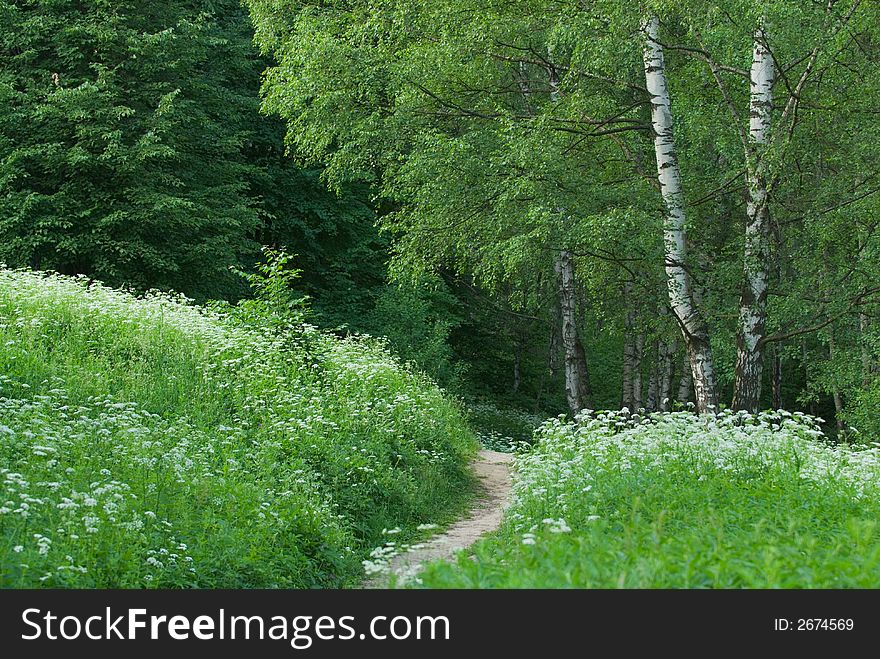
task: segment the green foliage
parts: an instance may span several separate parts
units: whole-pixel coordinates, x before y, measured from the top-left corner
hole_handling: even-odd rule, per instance
[[[335,3],[248,0],[259,45],[275,60],[264,79],[264,108],[287,121],[287,145],[301,160],[326,165],[325,175],[333,185],[358,179],[374,186],[388,212],[380,218],[394,237],[392,271],[446,271],[471,281],[494,302],[552,325],[553,257],[563,247],[576,254],[581,338],[599,373],[595,398],[603,407],[618,405],[621,336],[627,313],[633,311],[647,342],[679,333],[671,317],[657,317],[666,296],[659,197],[652,169],[653,154],[639,25],[648,10],[661,19],[689,227],[690,271],[708,321],[721,389],[732,390],[743,261],[745,173],[756,163],[742,142],[748,130],[750,68],[755,30],[760,21],[781,74],[774,90],[772,142],[763,159],[772,188],[767,332],[783,360],[785,405],[816,397],[818,406],[829,406],[834,384],[796,350],[804,341],[811,356],[827,343],[816,328],[850,324],[859,305],[876,315],[878,270],[876,213],[877,123],[872,119],[878,99],[876,5],[862,3],[850,13],[848,5],[734,0],[623,4],[608,0],[578,5],[521,0],[501,4],[479,0],[427,3],[416,0]],[[490,382],[495,397],[519,405],[551,410],[559,398],[559,382],[547,384],[543,368],[529,368],[529,398],[509,386],[512,354],[547,363],[546,331],[531,333],[526,351],[506,337],[480,354],[464,339],[457,343],[475,381]],[[841,354],[860,347],[851,330],[837,340]],[[511,320],[500,316],[474,328],[479,335]],[[760,406],[768,409],[774,402],[768,381]],[[654,366],[644,363],[644,381]],[[621,302],[624,287],[635,291]]]
[[[324,327],[339,328],[347,326],[357,328],[373,307],[387,277],[387,241],[380,236],[376,223],[376,213],[368,202],[369,191],[362,186],[349,186],[338,194],[327,190],[319,169],[301,169],[281,156],[283,128],[274,121],[267,137],[265,169],[253,190],[261,200],[262,224],[258,235],[261,243],[297,253],[296,263],[302,271],[298,288],[312,298],[313,321]]]
[[[434,563],[421,575],[424,587],[775,588],[877,587],[880,582],[880,550],[878,449],[830,448],[812,417],[795,414],[728,414],[699,418],[685,411],[641,417],[612,412],[581,419],[580,425],[551,420],[541,427],[534,449],[517,457],[514,500],[498,533],[476,545],[473,560],[462,556],[456,564]]]
[[[141,299],[79,279],[4,270],[0,277],[0,457],[3,495],[0,499],[0,583],[5,586],[116,587],[336,587],[356,582],[362,574],[360,560],[382,540],[382,528],[403,527],[403,537],[417,533],[417,526],[457,511],[467,496],[469,480],[466,464],[476,445],[460,411],[425,378],[404,368],[372,341],[334,338],[295,322],[283,327],[272,317],[262,319],[253,306],[214,311],[157,293]],[[264,267],[270,280],[287,278],[281,255]]]
[[[381,290],[377,297],[374,307],[360,325],[367,331],[386,338],[392,350],[405,362],[412,362],[441,385],[454,391],[461,391],[464,372],[463,364],[457,360],[449,343],[450,332],[461,323],[458,301],[440,280],[426,278],[416,281],[404,281],[398,285],[390,284]]]
[[[252,44],[253,33],[246,12],[236,0],[186,3],[137,1],[118,7],[103,3],[42,3],[5,0],[0,3],[0,94],[5,112],[0,113],[0,258],[12,267],[27,266],[86,276],[138,290],[179,290],[196,299],[241,297],[247,290],[229,268],[248,270],[259,257],[258,244],[270,244],[302,255],[303,281],[311,295],[320,292],[330,306],[357,301],[357,288],[373,285],[383,277],[384,245],[377,237],[366,191],[341,190],[339,196],[326,190],[317,170],[302,170],[284,156],[283,126],[260,115],[259,84],[264,64]]]
[[[854,442],[877,442],[880,437],[880,398],[880,377],[872,383],[862,388],[856,389],[851,396],[844,419],[850,429],[846,437]]]
[[[0,273],[0,444],[9,503],[1,507],[3,579],[18,585],[341,585],[356,579],[364,551],[381,540],[381,528],[413,527],[460,503],[472,441],[458,409],[431,382],[469,402],[471,421],[485,446],[507,451],[530,441],[539,418],[565,410],[556,259],[562,249],[574,254],[578,324],[598,409],[620,406],[624,347],[645,344],[636,376],[657,382],[662,345],[678,341],[672,389],[681,375],[680,329],[667,311],[661,200],[656,187],[640,24],[648,10],[660,17],[688,221],[689,274],[709,326],[720,386],[732,389],[743,262],[744,191],[756,162],[747,142],[752,47],[759,23],[781,74],[773,90],[771,142],[761,157],[770,186],[768,340],[761,406],[797,407],[828,418],[827,436],[868,446],[880,437],[877,321],[880,263],[878,4],[735,0],[561,3],[538,0],[348,0],[215,0],[97,3],[0,0],[0,259],[12,266],[82,275],[82,280]],[[871,498],[854,503],[848,486],[808,477],[782,446],[815,458],[812,421],[760,418],[756,427],[672,415],[633,429],[630,418],[543,427],[544,442],[522,460],[518,505],[501,534],[478,549],[479,563],[429,572],[435,584],[512,585],[557,585],[869,585],[878,564]],[[178,290],[198,300],[223,299],[200,308],[159,294],[137,299],[88,283],[97,280],[129,290]],[[606,470],[595,490],[577,489],[567,472],[590,475]],[[723,460],[693,479],[704,453]],[[760,456],[735,452],[761,435]],[[618,461],[589,453],[599,445]],[[734,452],[719,456],[709,439]],[[623,439],[646,451],[628,454]]]
[[[469,415],[469,420],[476,432],[481,444],[488,449],[504,452],[511,452],[517,447],[523,444],[530,444],[533,440],[534,431],[544,422],[541,417],[516,409],[508,409],[500,408],[489,402],[474,402],[468,405]]]
[[[295,257],[281,250],[263,247],[264,261],[257,264],[256,271],[250,273],[239,271],[239,273],[248,283],[255,298],[240,301],[238,305],[239,310],[247,310],[263,319],[274,317],[289,325],[301,324],[307,317],[309,297],[296,294],[296,285],[303,271],[289,265]]]
[[[242,154],[249,135],[248,118],[257,115],[257,106],[247,82],[257,73],[241,11],[232,0],[208,3],[134,2],[118,8],[104,3],[38,3],[27,1],[2,2],[5,18],[0,33],[0,84],[9,94],[0,126],[0,215],[0,257],[12,266],[25,265],[92,277],[133,288],[176,288],[202,297],[235,291],[236,281],[227,268],[251,256],[256,246],[248,238],[258,226],[258,214],[247,187],[256,170]]]

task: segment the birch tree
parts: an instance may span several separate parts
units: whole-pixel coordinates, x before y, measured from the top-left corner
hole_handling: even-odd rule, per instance
[[[570,250],[561,250],[557,262],[557,267],[560,288],[559,292],[561,316],[561,334],[564,353],[564,375],[566,398],[572,414],[576,414],[586,406],[587,402],[582,399],[581,369],[579,369],[576,305],[576,291],[573,259]]]
[[[733,409],[757,412],[760,403],[763,371],[763,359],[770,263],[769,204],[766,155],[770,139],[772,111],[772,92],[776,75],[775,64],[767,46],[764,27],[756,28],[750,74],[750,97],[749,130],[745,146],[747,167],[747,217],[743,257],[743,281],[740,299]]]
[[[578,336],[577,289],[574,258],[569,248],[563,247],[559,252],[555,265],[560,287],[559,292],[559,303],[561,323],[561,335],[564,352],[564,376],[566,399],[572,415],[576,416],[581,410],[592,406],[588,367],[584,348]],[[548,78],[551,102],[555,105],[560,101],[560,81],[556,68],[548,64]],[[567,215],[566,209],[559,207],[557,211],[563,224],[571,223],[572,219]],[[548,53],[548,62],[552,55]]]
[[[751,65],[747,73],[749,88],[747,130],[737,106],[737,95],[723,77],[728,73],[739,74],[735,65],[720,63],[706,45],[699,28],[694,29],[698,43],[696,47],[682,49],[704,61],[708,66],[727,109],[730,122],[742,145],[745,175],[746,217],[744,230],[742,260],[742,282],[740,288],[732,408],[758,412],[761,404],[765,347],[774,339],[767,333],[767,310],[771,271],[771,199],[775,187],[787,173],[785,168],[803,99],[808,85],[817,74],[820,54],[827,48],[847,25],[860,4],[860,0],[844,6],[843,12],[835,13],[837,1],[828,0],[820,17],[818,31],[803,56],[783,66],[790,74],[795,69],[799,74],[792,80],[784,79],[788,94],[774,127],[773,93],[777,80],[777,67],[767,28],[767,11],[774,7],[770,2],[764,5],[765,13],[757,22],[752,38]],[[800,61],[802,69],[796,69]]]
[[[644,68],[647,89],[651,99],[651,113],[657,172],[664,204],[664,224],[665,268],[671,308],[680,326],[690,361],[697,409],[701,414],[718,409],[718,396],[715,368],[706,322],[695,303],[687,267],[686,224],[682,179],[676,155],[671,104],[666,75],[663,47],[659,40],[659,21],[656,15],[645,20],[643,28],[645,37]]]

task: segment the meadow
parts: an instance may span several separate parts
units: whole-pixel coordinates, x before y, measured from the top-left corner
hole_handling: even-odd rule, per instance
[[[0,272],[0,583],[5,587],[336,587],[357,584],[363,575],[361,562],[389,528],[402,528],[401,538],[418,536],[418,526],[451,518],[465,505],[472,489],[467,463],[477,446],[461,408],[425,377],[391,357],[380,342],[366,338],[332,336],[255,299],[237,306],[197,307],[184,298],[165,294],[132,295],[80,278],[6,270]]]
[[[625,409],[549,419],[475,402],[467,410],[416,369],[391,357],[382,341],[363,336],[342,338],[310,326],[283,282],[269,267],[264,278],[250,276],[258,297],[238,304],[195,305],[184,297],[155,293],[137,296],[80,278],[26,271],[0,270],[0,583],[4,587],[342,587],[359,585],[378,545],[414,541],[463,512],[474,489],[467,465],[479,441],[489,448],[516,451],[514,497],[500,528],[452,563],[430,564],[415,584],[429,588],[589,587],[594,588],[704,588],[879,587],[880,579],[880,452],[876,443],[849,445],[830,441],[821,431],[823,420],[799,412],[633,413]]]
[[[576,423],[552,418],[536,432],[536,443],[517,457],[513,501],[498,532],[475,545],[472,559],[463,553],[457,563],[432,563],[421,576],[421,586],[429,588],[877,588],[880,584],[880,452],[876,443],[854,446],[831,444],[820,430],[820,419],[784,411],[754,415],[745,412],[698,416],[686,411],[642,415],[621,411],[582,414]]]

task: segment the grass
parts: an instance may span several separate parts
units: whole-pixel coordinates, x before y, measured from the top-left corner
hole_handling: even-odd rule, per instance
[[[209,310],[166,295],[133,296],[79,279],[21,271],[0,271],[0,583],[5,587],[334,587],[356,584],[363,575],[361,562],[383,538],[383,528],[402,527],[401,537],[418,536],[417,525],[447,520],[465,506],[471,490],[467,462],[477,446],[460,409],[426,378],[405,368],[368,339],[337,339],[300,323],[291,323],[258,305]]]
[[[538,444],[517,459],[514,501],[499,532],[475,546],[473,561],[463,556],[457,563],[433,563],[421,576],[426,588],[843,588],[880,586],[880,457],[876,447],[830,446],[822,436],[817,419],[782,412],[755,416],[729,413],[703,418],[684,412],[652,415],[649,419],[617,411],[582,419],[580,424],[551,420],[538,431]]]
[[[166,295],[133,296],[74,278],[0,270],[0,586],[11,587],[337,587],[358,584],[371,550],[393,538],[399,544],[425,535],[426,524],[444,524],[464,508],[471,492],[467,462],[477,447],[462,410],[426,378],[400,365],[370,339],[337,339],[275,312],[265,304],[203,308]],[[514,501],[500,530],[474,547],[474,560],[432,564],[422,575],[422,587],[773,588],[880,587],[880,454],[876,446],[833,446],[821,435],[820,420],[790,413],[694,415],[683,411],[642,417],[624,412],[599,413],[572,424],[556,418],[541,425],[533,445],[523,443],[536,420],[476,404],[469,414],[487,446],[518,449]]]

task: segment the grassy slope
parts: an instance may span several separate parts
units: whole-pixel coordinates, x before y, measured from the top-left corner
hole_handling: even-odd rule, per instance
[[[476,561],[461,559],[457,565],[435,564],[422,576],[425,587],[674,587],[879,587],[880,579],[880,457],[876,449],[833,448],[822,442],[817,424],[807,417],[765,415],[758,417],[725,414],[713,419],[698,419],[686,413],[656,415],[652,422],[635,422],[618,413],[607,413],[580,426],[553,421],[539,430],[540,443],[517,463],[516,498],[499,533],[476,546]]]
[[[381,348],[363,341],[335,339],[311,329],[245,319],[243,312],[216,313],[158,295],[143,299],[69,278],[0,270],[0,583],[4,586],[98,586],[301,587],[346,585],[360,578],[360,562],[369,548],[381,543],[383,527],[402,526],[406,530],[463,507],[469,489],[466,465],[475,443],[459,411],[432,383],[395,363]]]

